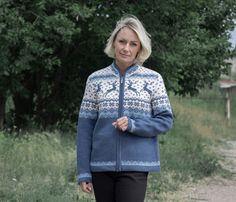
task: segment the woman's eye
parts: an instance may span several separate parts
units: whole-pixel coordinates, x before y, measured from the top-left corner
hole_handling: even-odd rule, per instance
[[[129,45],[134,47],[138,45],[135,43],[129,43],[131,44]]]
[[[125,41],[123,40],[119,40],[120,43],[125,43]]]

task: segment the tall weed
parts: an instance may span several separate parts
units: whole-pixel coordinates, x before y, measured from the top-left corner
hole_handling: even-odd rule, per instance
[[[215,85],[213,88],[202,91],[198,97],[191,98],[187,97],[184,98],[170,95],[170,99],[172,104],[175,118],[174,126],[172,130],[166,134],[159,136],[161,152],[161,173],[150,173],[146,201],[169,201],[165,198],[167,193],[177,190],[181,184],[208,176],[222,170],[218,162],[220,157],[214,152],[214,146],[220,143],[222,139],[235,137],[236,125],[235,119],[236,115],[236,100],[234,96],[232,99],[232,125],[228,126],[224,118],[224,100],[223,95]],[[24,135],[20,138],[13,138],[9,135],[0,132],[0,202],[14,202],[18,201],[23,202],[43,202],[94,201],[94,196],[82,193],[78,188],[76,181],[75,146],[75,137],[65,132],[62,136],[59,132],[49,133],[45,132],[41,133],[36,132]]]
[[[26,135],[20,139],[15,139],[0,133],[0,154],[1,158],[0,167],[0,201],[20,201],[24,202],[29,201],[40,201],[44,202],[51,201],[75,201],[78,196],[77,195],[75,183],[75,146],[72,142],[68,144],[60,141],[63,140],[59,134],[53,134],[47,133]]]
[[[168,201],[168,192],[172,192],[178,190],[179,186],[184,183],[190,181],[195,181],[204,177],[216,174],[223,174],[226,172],[220,166],[219,161],[222,157],[214,149],[225,140],[235,138],[236,124],[236,96],[232,97],[232,115],[231,126],[228,126],[224,116],[225,105],[224,96],[217,86],[216,84],[212,89],[206,89],[201,92],[199,96],[195,97],[180,97],[170,94],[170,99],[172,104],[175,120],[173,129],[167,134],[159,136],[161,152],[161,164],[162,168],[160,173],[149,175],[150,181],[148,185],[147,196],[147,202],[152,201]]]

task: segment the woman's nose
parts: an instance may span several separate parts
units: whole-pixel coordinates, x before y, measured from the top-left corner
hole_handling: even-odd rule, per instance
[[[128,51],[130,47],[128,43],[126,44],[125,44],[124,48],[127,52]]]

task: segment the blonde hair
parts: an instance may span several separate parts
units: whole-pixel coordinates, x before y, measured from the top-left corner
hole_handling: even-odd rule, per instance
[[[138,19],[138,18],[132,15],[128,15],[121,18],[117,23],[115,28],[111,34],[107,41],[106,47],[105,47],[104,51],[109,57],[114,58],[115,58],[113,43],[115,40],[118,33],[122,28],[127,27],[134,31],[137,35],[139,39],[141,44],[141,48],[136,58],[135,63],[142,65],[149,57],[150,56],[152,51],[151,48],[151,42],[150,35],[145,29],[141,22]]]

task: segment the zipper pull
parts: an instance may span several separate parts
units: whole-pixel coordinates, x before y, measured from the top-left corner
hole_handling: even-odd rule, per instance
[[[120,83],[123,84],[123,75],[120,80]]]

